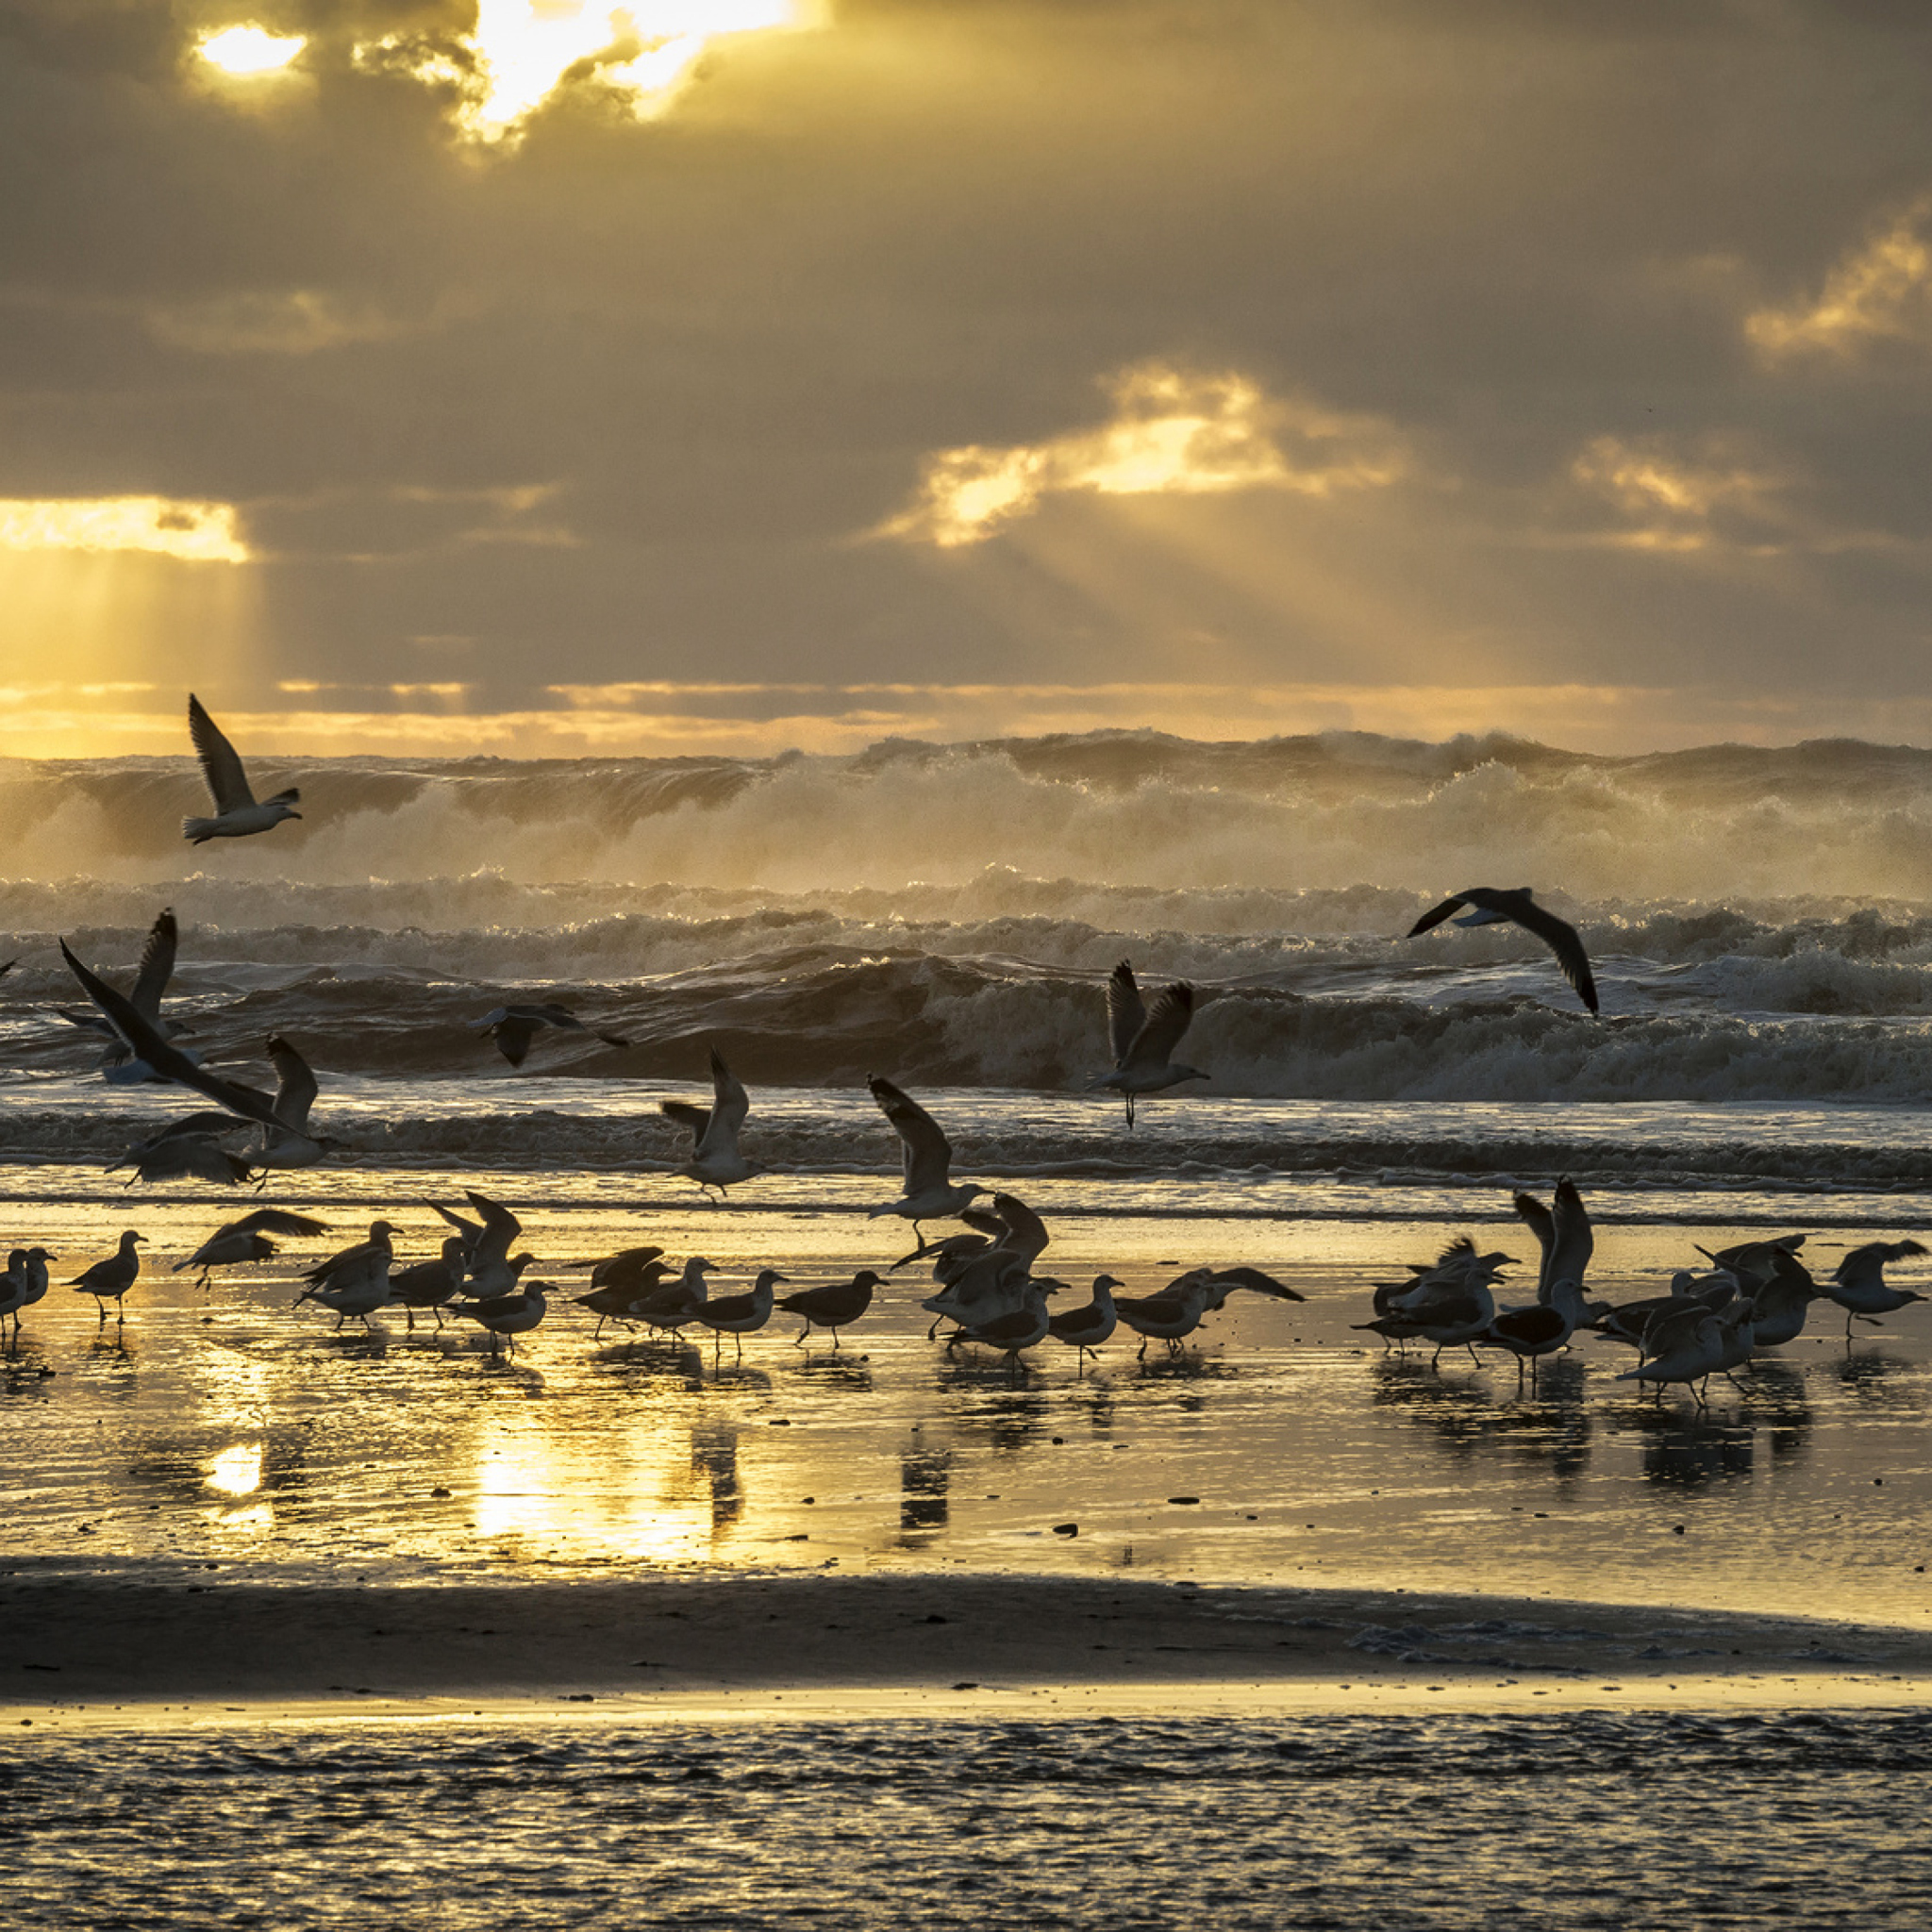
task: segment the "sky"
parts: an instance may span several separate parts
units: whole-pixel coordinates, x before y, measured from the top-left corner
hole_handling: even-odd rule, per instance
[[[1927,597],[1932,548],[1932,8],[1904,0],[0,0],[0,755],[180,751],[191,688],[251,747],[295,753],[558,755],[847,749],[872,741],[1149,726],[1217,739],[1344,726],[1427,738],[1495,728],[1596,751],[1843,735],[1932,744]]]

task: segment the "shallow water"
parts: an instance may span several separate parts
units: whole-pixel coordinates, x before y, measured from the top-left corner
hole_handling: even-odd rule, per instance
[[[1923,1712],[1789,1715],[1575,1713],[1555,1720],[1478,1716],[774,1724],[333,1726],[284,1733],[105,1735],[0,1743],[8,1838],[9,1919],[18,1925],[311,1927],[366,1924],[508,1928],[615,1924],[743,1928],[834,1925],[1309,1928],[1435,1924],[1478,1927],[1917,1927],[1932,1909],[1932,1857],[1923,1831],[1932,1726]]]

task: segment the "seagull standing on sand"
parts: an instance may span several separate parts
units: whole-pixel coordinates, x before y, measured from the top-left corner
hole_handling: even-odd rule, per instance
[[[391,1301],[405,1307],[407,1328],[413,1333],[415,1311],[420,1308],[430,1310],[439,1328],[442,1325],[440,1308],[458,1295],[465,1272],[465,1244],[459,1237],[452,1235],[442,1242],[439,1258],[419,1262],[392,1273],[390,1277]]]
[[[513,1355],[516,1336],[533,1331],[543,1320],[547,1307],[544,1283],[531,1283],[517,1291],[475,1302],[461,1302],[451,1305],[451,1312],[479,1322],[491,1335],[491,1353],[497,1353],[500,1341],[508,1341]]]
[[[1124,1285],[1119,1279],[1104,1273],[1096,1277],[1092,1286],[1092,1300],[1088,1306],[1051,1316],[1047,1327],[1056,1340],[1076,1348],[1078,1365],[1083,1369],[1086,1356],[1103,1346],[1116,1331],[1118,1318],[1111,1291]]]
[[[139,1276],[140,1263],[136,1248],[145,1239],[133,1229],[122,1233],[116,1254],[94,1263],[70,1284],[76,1291],[90,1293],[96,1298],[101,1324],[105,1322],[106,1300],[112,1297],[119,1306]],[[125,1307],[121,1307],[117,1319],[125,1319]]]
[[[216,838],[236,838],[267,831],[287,819],[300,820],[302,815],[292,808],[300,799],[299,790],[291,788],[258,804],[242,765],[232,745],[192,693],[189,694],[188,725],[217,814],[210,818],[189,817],[183,820],[183,836],[196,845]]]
[[[871,1305],[875,1288],[882,1284],[879,1276],[872,1270],[859,1270],[851,1282],[822,1285],[781,1298],[775,1306],[801,1318],[804,1324],[793,1346],[801,1345],[814,1325],[832,1331],[835,1350],[840,1347],[839,1330],[865,1315]]]
[[[742,1335],[763,1329],[774,1311],[775,1285],[786,1279],[777,1270],[767,1268],[758,1273],[750,1292],[707,1300],[696,1311],[698,1321],[714,1331],[714,1366],[724,1332],[733,1333],[737,1350],[735,1360],[742,1358]]]
[[[950,1180],[951,1144],[927,1111],[887,1079],[873,1075],[867,1084],[874,1098],[902,1141],[904,1181],[900,1199],[870,1208],[868,1216],[892,1215],[910,1220],[922,1242],[924,1238],[920,1224],[924,1219],[957,1215],[990,1190],[978,1185],[954,1185]]]
[[[692,1132],[693,1158],[676,1172],[708,1191],[715,1187],[722,1201],[728,1187],[750,1178],[759,1169],[740,1154],[737,1138],[749,1110],[748,1093],[713,1046],[709,1056],[714,1099],[709,1108],[678,1100],[659,1103],[663,1115]]]
[[[535,1034],[545,1027],[587,1033],[613,1047],[627,1048],[631,1043],[627,1040],[591,1028],[558,1003],[502,1005],[470,1025],[473,1029],[492,1040],[511,1067],[522,1067]]]
[[[1172,1061],[1172,1056],[1187,1030],[1193,1015],[1194,989],[1187,982],[1175,982],[1158,994],[1151,1008],[1143,1005],[1130,962],[1123,958],[1114,968],[1108,986],[1109,1043],[1116,1058],[1113,1071],[1090,1083],[1088,1091],[1112,1088],[1124,1096],[1128,1128],[1134,1127],[1136,1096],[1162,1091],[1188,1080],[1210,1078],[1207,1072]]]
[[[1422,916],[1407,935],[1411,939],[1433,929],[1463,905],[1475,908],[1468,915],[1454,922],[1461,927],[1512,922],[1550,946],[1563,974],[1592,1014],[1600,1008],[1589,959],[1575,928],[1534,902],[1530,887],[1516,889],[1473,888],[1457,893]]]

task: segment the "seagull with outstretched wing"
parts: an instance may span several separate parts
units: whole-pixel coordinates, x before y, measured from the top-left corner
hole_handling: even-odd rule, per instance
[[[255,1122],[279,1135],[294,1131],[277,1113],[273,1100],[258,1091],[213,1074],[167,1041],[122,993],[99,978],[75,957],[64,940],[59,943],[62,955],[74,975],[108,1022],[132,1057],[144,1060],[160,1079],[187,1086],[215,1101],[218,1106],[242,1119]]]
[[[1433,929],[1463,906],[1473,908],[1467,916],[1455,920],[1458,926],[1475,926],[1506,922],[1515,924],[1549,946],[1565,976],[1593,1015],[1600,1008],[1589,958],[1575,928],[1534,901],[1531,888],[1513,889],[1475,888],[1457,892],[1422,916],[1407,934],[1410,939]]]
[[[1193,1019],[1194,989],[1187,982],[1173,983],[1157,995],[1151,1008],[1143,1004],[1130,962],[1123,958],[1112,971],[1108,987],[1109,1043],[1116,1058],[1113,1070],[1091,1083],[1088,1091],[1111,1088],[1124,1095],[1128,1128],[1134,1125],[1136,1096],[1164,1090],[1190,1079],[1211,1077],[1204,1071],[1173,1061],[1172,1056]]]
[[[664,1116],[691,1131],[693,1142],[692,1159],[676,1171],[707,1190],[717,1188],[721,1199],[729,1186],[747,1180],[760,1169],[739,1153],[738,1135],[750,1108],[747,1091],[713,1046],[709,1056],[714,1099],[709,1108],[687,1102],[668,1101],[659,1103]]]
[[[301,794],[293,787],[258,803],[255,798],[241,760],[229,741],[192,692],[189,697],[188,717],[190,734],[216,810],[213,817],[189,817],[183,820],[183,836],[196,845],[217,838],[238,838],[266,831],[288,819],[299,820],[303,815],[293,808]]]
[[[956,1215],[990,1191],[980,1185],[955,1185],[950,1181],[951,1143],[929,1113],[891,1081],[873,1075],[868,1082],[870,1092],[901,1139],[904,1180],[899,1199],[870,1208],[868,1216],[894,1215],[913,1222],[916,1236],[924,1241],[920,1224],[924,1219]]]
[[[536,1034],[544,1027],[588,1033],[608,1045],[624,1049],[632,1044],[627,1040],[591,1028],[562,1005],[556,1003],[502,1005],[471,1024],[472,1029],[494,1041],[506,1059],[514,1067],[522,1066]]]

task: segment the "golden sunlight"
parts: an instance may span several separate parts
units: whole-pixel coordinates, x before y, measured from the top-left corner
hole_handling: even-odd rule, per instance
[[[1002,524],[1031,511],[1047,494],[1075,491],[1108,494],[1199,493],[1266,488],[1316,496],[1391,484],[1404,472],[1405,460],[1395,436],[1380,423],[1324,410],[1302,401],[1269,397],[1257,384],[1240,375],[1193,375],[1157,362],[1127,369],[1108,382],[1116,408],[1110,422],[1036,444],[1003,448],[971,445],[937,452],[925,460],[919,499],[874,533],[952,548],[982,541]]]
[[[1921,197],[1888,225],[1874,231],[1833,268],[1815,302],[1757,311],[1745,320],[1746,335],[1766,357],[1774,358],[1808,350],[1848,355],[1877,338],[1932,343],[1932,246],[1920,231],[1932,214],[1932,197]]]
[[[0,548],[25,550],[133,551],[154,553],[185,561],[239,563],[250,560],[251,554],[240,536],[235,507],[222,503],[135,496],[95,499],[0,499]]]
[[[458,39],[468,58],[460,63],[438,49],[416,53],[398,36],[357,49],[359,60],[394,60],[422,81],[457,84],[462,97],[456,120],[469,138],[490,143],[515,139],[525,121],[565,83],[592,77],[623,97],[637,119],[651,119],[674,99],[709,43],[717,38],[761,31],[802,29],[816,23],[816,0],[637,0],[628,8],[613,8],[605,0],[478,0],[475,28]]]
[[[276,36],[256,25],[236,25],[203,37],[195,49],[202,58],[230,76],[243,77],[275,72],[289,65],[308,43],[305,35]]]

